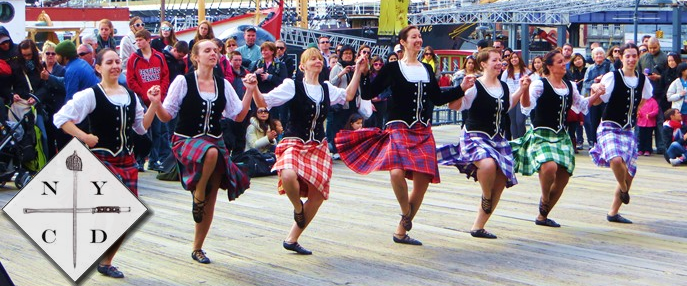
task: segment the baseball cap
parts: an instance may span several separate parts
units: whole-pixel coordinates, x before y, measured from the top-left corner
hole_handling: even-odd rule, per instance
[[[4,43],[5,42],[10,40],[11,39],[7,36],[4,35],[0,36],[0,44]]]
[[[254,26],[250,26],[244,31],[251,31],[255,32],[257,31],[255,27]]]

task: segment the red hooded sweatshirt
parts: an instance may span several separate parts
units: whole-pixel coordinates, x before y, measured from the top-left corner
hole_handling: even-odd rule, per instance
[[[146,60],[143,56],[140,48],[137,52],[131,55],[127,63],[127,67],[126,78],[128,87],[143,99],[144,104],[149,107],[150,101],[147,96],[147,92],[153,85],[159,85],[161,93],[161,100],[164,100],[165,97],[170,84],[169,79],[169,71],[163,54],[152,49],[152,54],[149,60]]]

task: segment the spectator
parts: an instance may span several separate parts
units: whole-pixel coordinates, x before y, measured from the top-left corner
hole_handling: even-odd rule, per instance
[[[95,50],[90,45],[86,44],[80,44],[77,49],[77,53],[79,57],[80,58],[85,61],[93,68],[95,67]]]
[[[393,62],[398,61],[399,57],[396,53],[392,53],[387,56],[387,63],[389,62]]]
[[[13,42],[9,33],[4,26],[0,26],[0,60],[4,60],[7,64],[12,65],[14,61],[18,60],[19,56],[19,51],[17,47]],[[10,75],[2,76],[0,74],[0,97],[4,101],[0,103],[0,118],[5,118],[6,113],[5,105],[11,103],[11,98],[9,97],[12,84],[12,79]]]
[[[638,46],[639,52],[640,53],[639,56],[641,59],[641,55],[642,56],[648,52],[648,48],[647,45],[641,44],[643,45]]]
[[[564,57],[564,60],[566,64],[566,69],[570,69],[570,65],[571,63],[573,52],[573,48],[571,44],[569,43],[565,43],[562,48],[561,52]]]
[[[677,67],[677,73],[679,76],[679,78],[675,79],[670,85],[667,91],[667,100],[671,102],[671,108],[676,109],[682,116],[683,124],[687,126],[687,63],[680,63]]]
[[[586,57],[584,62],[590,65],[594,63],[594,61],[592,55],[591,55],[593,50],[598,47],[602,47],[601,46],[599,42],[592,42],[590,46],[589,53]]]
[[[522,61],[517,53],[511,53],[510,57],[506,58],[508,62],[507,69],[502,74],[500,79],[508,85],[508,89],[511,95],[520,89],[520,80],[523,76],[527,76],[530,72],[526,67],[525,63]],[[522,111],[521,113],[520,103],[517,103],[514,108],[508,111],[510,122],[510,132],[513,140],[519,138],[525,135],[526,129],[526,122],[527,117]]]
[[[651,37],[650,35],[644,35],[642,38],[642,43],[640,44],[647,46],[648,46],[649,41]]]
[[[504,46],[502,42],[499,40],[495,40],[494,42],[493,40],[493,45],[492,47],[499,52],[499,54],[503,55]]]
[[[683,164],[687,164],[687,125],[684,123],[685,119],[678,109],[672,108],[666,111],[664,115],[667,119],[662,125],[662,136],[664,137],[664,141],[668,145],[667,150],[664,156],[674,167]]]
[[[275,60],[276,48],[274,43],[267,41],[260,46],[262,56],[263,57],[256,62],[252,71],[256,74],[258,81],[258,89],[263,93],[268,93],[283,82],[284,79],[287,78],[287,70],[283,63]],[[282,105],[271,109],[270,113],[273,118],[277,118],[283,121],[288,121],[288,105]]]
[[[582,95],[586,97],[590,96],[591,86],[595,83],[599,83],[604,74],[615,71],[615,68],[609,58],[603,58],[605,57],[603,48],[597,47],[592,52],[594,64],[587,68],[583,82],[583,91]],[[587,139],[590,149],[597,141],[597,130],[600,123],[602,114],[606,104],[602,102],[601,104],[594,106],[590,106],[589,113],[584,119],[585,123],[584,127],[586,131]],[[619,49],[617,46],[615,49]],[[616,51],[614,54],[618,54]]]
[[[473,53],[473,57],[477,55],[475,54],[477,53],[483,49],[488,47],[488,45],[489,45],[487,41],[483,39],[482,39],[478,41],[476,45],[477,52],[474,54]]]
[[[437,80],[440,74],[439,70],[440,70],[438,57],[435,55],[434,50],[431,46],[426,46],[423,51],[423,56],[421,62],[429,64],[432,68],[432,70],[435,74],[435,77],[437,77]]]
[[[200,22],[196,31],[194,38],[189,43],[189,50],[193,48],[194,44],[203,39],[211,40],[215,38],[215,37],[212,26],[210,22],[206,20]]]
[[[332,105],[327,115],[326,130],[327,141],[331,152],[334,159],[338,159],[338,153],[334,144],[334,137],[339,131],[345,127],[346,121],[353,113],[357,112],[358,103],[360,99],[359,95],[356,95],[355,100],[341,104]],[[355,53],[352,46],[344,45],[339,54],[339,61],[331,70],[329,80],[330,84],[342,89],[346,89],[354,73],[356,63],[354,57]]]
[[[96,52],[98,48],[98,43],[97,36],[92,34],[90,35],[84,36],[81,41],[82,43],[90,46],[92,51],[92,56],[95,61]]]
[[[371,100],[374,107],[374,111],[371,117],[367,121],[367,126],[376,128],[383,129],[386,123],[387,113],[387,100],[391,95],[391,91],[392,90],[388,89],[383,92]],[[377,76],[384,65],[383,61],[379,56],[374,56],[370,61],[373,67],[370,69],[369,78],[372,80]]]
[[[221,72],[221,77],[225,78],[230,84],[233,80],[233,74],[231,71],[231,65],[228,58],[225,55],[225,44],[219,39],[215,38],[211,40],[219,47],[218,53],[219,52],[218,56],[217,67],[218,65]],[[217,68],[214,69],[217,70]]]
[[[586,69],[584,57],[580,53],[575,53],[572,58],[570,67],[568,70],[567,78],[574,83],[576,88],[580,94],[582,94],[584,79],[586,73]],[[568,114],[568,123],[579,123],[579,125],[572,126],[569,124],[569,132],[573,130],[575,133],[570,136],[573,141],[573,145],[577,150],[581,150],[584,142],[583,133],[583,125],[585,115],[576,112],[573,116],[576,121],[570,121],[570,115],[575,112],[569,111]]]
[[[236,122],[228,118],[224,118],[220,121],[223,132],[223,139],[228,150],[232,155],[234,157],[244,151],[246,144],[246,131],[250,122],[246,120],[240,122]],[[233,75],[233,81],[230,83],[241,100],[243,98],[246,89],[243,83],[245,76],[250,73],[242,64],[243,61],[242,56],[239,51],[233,51],[231,54],[230,65],[231,63],[231,71]],[[251,102],[252,110],[255,110],[255,104]]]
[[[176,37],[174,29],[171,23],[167,21],[163,21],[160,26],[159,34],[159,38],[153,39],[151,43],[151,47],[158,52],[162,53],[164,49],[168,46],[173,46],[179,41]]]
[[[122,38],[120,45],[120,57],[122,61],[122,72],[123,76],[126,76],[127,64],[131,54],[135,53],[139,48],[136,44],[136,40],[135,33],[139,31],[145,30],[145,26],[143,22],[140,17],[136,16],[131,18],[129,24],[130,30],[128,34]]]
[[[364,120],[363,116],[357,113],[353,113],[349,118],[346,125],[345,124],[344,130],[349,130],[353,131],[358,130],[363,128],[363,120]]]
[[[645,102],[639,109],[637,113],[637,125],[639,128],[638,155],[650,156],[653,150],[651,141],[653,132],[656,128],[656,117],[659,112],[659,108],[656,101],[653,97],[645,101]],[[661,134],[657,132],[656,136],[661,136]]]
[[[295,74],[296,66],[293,57],[289,57],[286,53],[287,49],[286,44],[283,40],[276,40],[275,45],[277,50],[276,57],[277,60],[283,63],[286,68],[287,74],[287,78],[293,78]]]
[[[580,148],[576,148],[581,140],[580,136],[581,132],[578,132],[582,127],[584,123],[584,115],[578,112],[576,112],[571,109],[567,110],[566,123],[569,135],[573,145],[575,154],[579,153]]]
[[[394,48],[394,52],[397,56],[397,60],[403,59],[405,50],[404,46],[400,44],[397,44]]]
[[[9,64],[4,60],[0,59],[0,76],[8,76],[12,74],[11,68]]]
[[[41,74],[44,68],[41,64],[41,60],[35,42],[29,39],[24,39],[18,46],[21,57],[12,65],[12,86],[13,102],[20,102],[29,105],[34,105],[37,101],[30,95],[35,95],[42,103],[49,94],[46,80],[41,80]],[[48,149],[43,113],[40,112],[36,114],[35,123],[42,132],[41,137],[42,150]],[[24,114],[16,114],[16,121],[20,121]],[[42,109],[42,106],[37,107]]]
[[[276,136],[277,138],[277,132],[269,127],[270,118],[270,114],[268,109],[264,107],[259,107],[254,115],[250,119],[250,124],[247,128],[246,135],[246,142],[245,151],[251,149],[255,149],[262,153],[272,152],[277,143]]]
[[[660,134],[661,130],[660,126],[665,120],[663,117],[663,113],[669,106],[666,100],[666,87],[661,85],[661,74],[668,68],[667,55],[661,51],[660,43],[656,37],[651,37],[648,41],[647,45],[649,50],[646,54],[639,59],[636,70],[641,73],[644,72],[653,88],[653,97],[657,102],[660,110],[656,118],[656,134]],[[661,136],[655,136],[655,141],[657,150],[657,154],[663,154],[665,151],[665,145]]]
[[[660,85],[666,88],[666,95],[668,92],[668,87],[677,79],[681,77],[681,75],[678,71],[678,64],[682,63],[680,55],[676,53],[670,52],[667,55],[667,69],[662,72],[660,81]],[[663,106],[659,105],[659,107],[662,111],[671,108],[672,104],[671,100],[665,100]]]
[[[464,78],[470,75],[476,78],[480,78],[481,74],[476,68],[475,63],[475,57],[471,55],[466,58],[464,63],[463,68],[454,74],[453,82],[453,86],[456,87],[461,85]],[[461,113],[461,117],[462,125],[465,126],[467,118],[469,113],[468,110],[462,110]]]
[[[284,136],[284,129],[281,121],[277,119],[271,119],[270,124],[270,126],[271,130],[275,130],[277,134],[277,138],[276,139],[278,144],[283,138]]]
[[[614,70],[617,70],[622,68],[622,62],[620,58],[620,48],[618,45],[614,45],[608,50],[607,59],[613,64]]]
[[[97,37],[97,41],[98,45],[96,51],[99,52],[104,49],[108,48],[116,51],[116,42],[114,38],[114,30],[113,23],[108,19],[101,19],[98,24],[99,30]]]
[[[58,44],[55,49],[57,61],[59,64],[65,67],[64,83],[65,87],[65,103],[71,99],[75,93],[95,85],[100,81],[94,72],[94,69],[85,61],[79,58],[77,52],[76,47],[73,42],[66,40]]]
[[[165,59],[169,72],[169,82],[171,82],[178,76],[184,74],[185,66],[183,59],[189,52],[188,44],[184,41],[178,41],[172,46],[167,46],[162,52],[165,57]]]
[[[44,150],[46,154],[46,159],[49,160],[56,155],[57,150],[60,150],[63,146],[58,144],[58,142],[67,142],[70,138],[66,137],[67,135],[57,129],[51,122],[55,113],[63,106],[65,95],[64,78],[65,70],[63,66],[57,63],[55,50],[56,44],[49,41],[44,43],[42,52],[43,58],[42,64],[44,68],[40,78],[47,81],[48,94],[43,100],[43,104],[46,116],[46,121],[50,123],[45,125],[48,149]],[[61,136],[60,140],[56,139]]]
[[[683,44],[683,48],[680,51],[681,54],[687,54],[687,40],[685,40],[681,43]]]
[[[330,50],[331,44],[328,36],[320,36],[318,39],[318,48],[323,56],[325,60],[325,64],[329,63],[329,57],[332,53]]]
[[[261,51],[260,47],[256,45],[256,39],[257,41],[256,32],[257,31],[255,27],[251,26],[244,31],[244,35],[245,45],[238,47],[236,50],[241,53],[243,59],[250,61],[248,66],[245,65],[243,66],[252,71],[256,62],[260,59],[261,55]]]
[[[530,77],[532,81],[534,81],[542,78],[543,76],[543,57],[541,56],[535,56],[532,60],[529,68],[531,72]]]
[[[237,41],[233,38],[230,38],[225,41],[225,50],[227,58],[231,58],[232,54],[232,52],[236,50],[238,47]]]
[[[330,70],[338,63],[339,59],[338,55],[334,54],[331,54],[329,58],[329,68]]]
[[[128,85],[132,91],[142,98],[143,103],[150,108],[151,102],[147,95],[147,91],[154,86],[159,86],[161,100],[165,99],[169,85],[169,70],[164,55],[152,49],[150,45],[151,35],[149,31],[145,30],[141,30],[135,33],[136,42],[139,48],[131,57],[127,65],[130,71],[126,76]],[[151,135],[152,145],[149,156],[149,163],[148,168],[151,170],[160,170],[162,166],[162,161],[171,154],[170,140],[167,125],[155,117],[152,123],[149,131]],[[139,171],[143,171],[144,158],[149,154],[138,154]]]

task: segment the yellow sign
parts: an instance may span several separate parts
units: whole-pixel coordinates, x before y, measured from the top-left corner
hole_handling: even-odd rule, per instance
[[[407,18],[407,13],[410,0],[396,0],[394,1],[381,1],[379,23],[378,35],[383,36],[390,36],[397,35],[400,30],[407,26],[408,21]]]

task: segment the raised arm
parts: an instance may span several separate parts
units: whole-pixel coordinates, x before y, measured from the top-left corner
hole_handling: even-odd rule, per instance
[[[353,76],[346,89],[346,102],[350,101],[354,99],[358,90],[359,84],[360,86],[361,73],[367,73],[369,69],[367,58],[362,56],[357,59],[356,64],[356,68]]]
[[[529,87],[531,83],[530,77],[526,75],[522,77],[521,76],[520,80],[520,86],[510,97],[510,105],[509,110],[515,107],[519,101],[526,100],[526,106],[524,102],[520,102],[523,107],[527,107],[531,104],[529,94]]]

